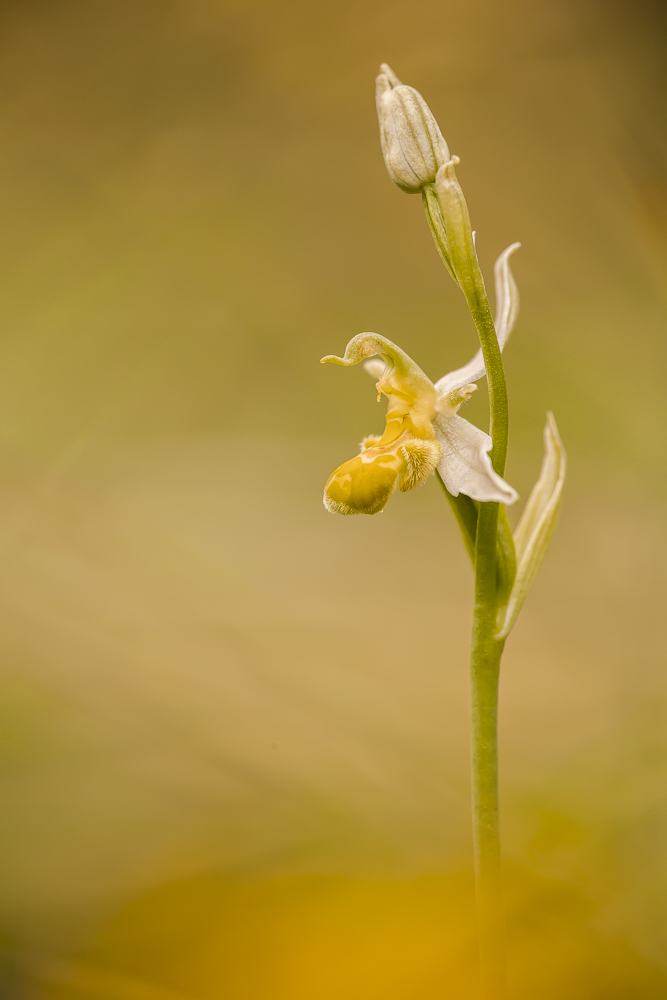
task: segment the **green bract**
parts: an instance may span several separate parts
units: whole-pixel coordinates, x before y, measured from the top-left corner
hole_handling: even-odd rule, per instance
[[[498,638],[506,638],[514,625],[526,596],[549,546],[556,523],[562,499],[566,470],[566,455],[561,442],[553,414],[548,412],[544,435],[545,453],[539,478],[530,495],[514,535],[517,565],[516,576],[502,620]]]

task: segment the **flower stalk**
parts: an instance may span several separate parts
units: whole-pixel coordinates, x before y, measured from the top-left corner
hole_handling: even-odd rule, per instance
[[[388,400],[384,434],[363,439],[360,453],[334,470],[325,487],[324,503],[328,510],[340,514],[376,514],[382,511],[396,488],[404,493],[424,483],[435,471],[456,519],[475,573],[470,658],[471,711],[472,825],[482,991],[483,1000],[506,1000],[498,783],[498,705],[500,665],[504,647],[552,537],[563,493],[566,459],[553,416],[549,413],[544,434],[546,459],[514,534],[504,508],[519,499],[515,490],[503,479],[508,445],[508,397],[501,353],[518,316],[519,294],[508,260],[520,244],[512,244],[499,256],[495,266],[496,318],[494,322],[476,251],[467,205],[454,168],[461,162],[449,150],[436,121],[420,93],[402,83],[385,64],[377,81],[376,97],[383,157],[391,180],[406,193],[420,193],[433,239],[443,264],[464,294],[481,346],[469,363],[433,382],[401,348],[377,334],[360,334],[349,342],[343,357],[330,355],[321,360],[348,367],[361,362],[376,381],[377,393]],[[457,414],[485,376],[487,380],[490,420],[488,435]]]
[[[506,978],[503,921],[498,783],[498,708],[500,663],[505,642],[495,637],[499,600],[503,594],[499,586],[497,552],[499,504],[490,502],[481,505],[476,528],[474,602],[470,658],[471,710],[472,821],[483,996],[492,1000],[502,1000],[506,994]],[[478,333],[486,370],[490,417],[490,432],[493,442],[490,456],[495,472],[503,476],[506,461],[509,423],[507,390],[501,354],[481,270],[479,266],[466,202],[454,170],[459,160],[454,156],[438,173],[436,185],[443,212],[452,267],[466,299]]]
[[[451,265],[456,279],[464,294],[478,333],[486,371],[490,410],[490,431],[493,442],[491,458],[495,471],[500,475],[504,474],[508,440],[508,404],[506,384],[500,348],[489,304],[484,281],[479,265],[466,201],[455,173],[455,167],[461,161],[455,156],[438,171],[436,179],[437,194],[441,205]]]
[[[506,967],[503,917],[498,784],[498,702],[500,662],[505,642],[494,639],[489,604],[481,592],[481,584],[484,574],[476,571],[476,595],[470,659],[471,697],[472,824],[482,995],[485,1000],[503,1000],[506,996]]]

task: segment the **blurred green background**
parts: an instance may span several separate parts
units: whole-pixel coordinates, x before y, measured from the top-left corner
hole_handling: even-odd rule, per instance
[[[621,1000],[667,996],[667,689],[665,676],[667,201],[667,10],[646,0],[321,0],[4,0],[0,9],[1,147],[0,523],[1,995],[11,1000],[470,1000],[477,997],[469,819],[467,652],[472,574],[437,482],[392,500],[381,518],[335,518],[320,503],[325,477],[383,422],[366,374],[317,363],[364,329],[398,341],[434,379],[471,357],[476,338],[462,298],[438,261],[419,203],[390,184],[380,155],[372,85],[381,60],[424,93],[456,155],[487,276],[498,253],[514,239],[523,313],[506,353],[512,420],[508,477],[525,498],[540,467],[544,412],[554,409],[571,461],[566,501],[556,539],[506,651],[501,700],[502,808],[513,999]],[[485,421],[483,391],[467,415]]]

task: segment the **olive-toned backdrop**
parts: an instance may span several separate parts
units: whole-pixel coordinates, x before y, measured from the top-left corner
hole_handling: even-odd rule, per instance
[[[392,500],[380,518],[335,518],[320,504],[323,481],[383,420],[367,375],[317,363],[364,329],[396,340],[434,378],[465,362],[475,349],[474,328],[432,245],[418,197],[403,195],[387,178],[379,148],[372,86],[382,60],[425,95],[456,155],[484,269],[513,240],[523,311],[506,353],[512,420],[508,477],[525,498],[539,470],[544,413],[554,410],[571,462],[565,505],[556,538],[505,654],[501,712],[502,804],[513,1000],[657,1000],[666,994],[667,673],[665,669],[667,236],[667,16],[663,3],[625,0],[282,0],[5,0],[0,11],[0,588],[1,936],[3,997],[22,1000],[476,1000],[469,812],[466,658],[472,574],[437,482]],[[483,391],[466,415],[485,422]]]

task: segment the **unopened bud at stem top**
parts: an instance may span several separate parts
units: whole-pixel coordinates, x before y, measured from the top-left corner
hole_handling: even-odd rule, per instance
[[[434,182],[438,169],[449,160],[449,150],[435,119],[420,93],[413,88],[402,84],[389,67],[384,63],[376,82],[376,99],[382,149],[387,170],[394,183],[407,193],[419,193],[425,184]]]

